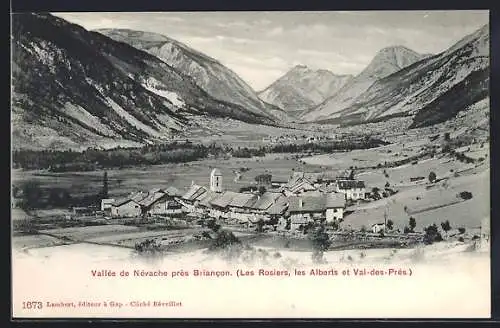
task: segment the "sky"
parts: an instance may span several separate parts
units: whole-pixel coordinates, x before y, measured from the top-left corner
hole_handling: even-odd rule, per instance
[[[390,46],[402,45],[420,53],[435,54],[445,50],[466,35],[471,33],[489,22],[489,11],[373,11],[339,12],[170,12],[132,13],[128,12],[108,13],[53,13],[56,15],[89,30],[101,28],[126,28],[159,33],[177,40],[216,59],[236,73],[257,91],[262,90],[296,65],[305,65],[313,69],[327,69],[336,74],[358,74],[365,68],[380,49]]]

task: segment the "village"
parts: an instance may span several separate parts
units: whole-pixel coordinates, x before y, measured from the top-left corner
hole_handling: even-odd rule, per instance
[[[323,222],[330,226],[337,226],[343,221],[347,205],[360,201],[367,201],[374,195],[367,191],[364,181],[355,179],[353,170],[346,170],[336,175],[332,172],[315,173],[301,172],[293,172],[288,182],[274,181],[271,174],[262,174],[256,177],[257,184],[245,192],[225,190],[221,171],[215,167],[210,174],[210,183],[208,187],[197,184],[193,181],[187,192],[182,194],[175,187],[157,188],[146,192],[140,191],[118,200],[108,198],[101,201],[101,211],[111,219],[134,218],[138,219],[171,218],[215,219],[220,222],[255,229],[259,223],[275,231],[303,231],[305,227],[314,222]],[[386,229],[386,222],[380,222],[371,226],[372,233],[378,233]]]

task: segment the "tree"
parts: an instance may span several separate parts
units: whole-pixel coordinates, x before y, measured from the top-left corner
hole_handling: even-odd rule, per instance
[[[263,219],[259,219],[256,224],[257,226],[256,230],[257,232],[261,233],[263,232],[263,228],[265,224]]]
[[[329,236],[326,232],[325,225],[323,224],[319,224],[314,227],[314,230],[310,237],[312,242],[313,250],[312,258],[315,263],[323,262],[323,253],[328,250],[332,243]]]
[[[432,183],[434,183],[435,182],[437,177],[435,173],[436,172],[431,171],[428,177],[429,181]]]
[[[21,207],[24,209],[31,209],[38,208],[41,204],[40,200],[42,195],[42,191],[39,182],[31,180],[22,185],[22,198]]]
[[[464,227],[459,227],[461,228],[458,228],[460,234],[464,234],[466,230]]]
[[[472,198],[473,197],[471,192],[465,191],[461,192],[460,191],[459,195],[462,199],[467,200]]]
[[[102,194],[102,198],[108,198],[108,176],[107,171],[105,171],[103,177],[103,185]]]
[[[414,230],[416,226],[416,222],[415,218],[411,217],[409,219],[409,226],[410,232],[414,232]]]
[[[445,141],[449,141],[450,139],[450,133],[448,132],[447,131],[444,135],[444,139]]]
[[[387,181],[385,185],[385,188],[389,188],[390,187],[390,183]]]
[[[442,241],[443,239],[437,228],[436,224],[434,224],[429,226],[424,229],[425,233],[424,238],[424,243],[429,244],[433,244],[431,243]]]
[[[387,219],[387,228],[388,230],[392,230],[393,228],[393,221],[389,219],[388,221]]]
[[[450,229],[451,231],[451,226],[448,220],[445,220],[447,221],[441,223],[441,226],[444,232],[445,230],[446,234]]]

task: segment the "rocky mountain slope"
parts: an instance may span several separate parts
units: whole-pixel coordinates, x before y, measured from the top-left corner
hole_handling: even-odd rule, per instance
[[[12,15],[12,130],[14,147],[43,148],[65,148],[86,145],[136,144],[168,138],[186,127],[189,122],[185,115],[208,115],[220,117],[229,117],[252,123],[275,124],[267,115],[248,110],[240,106],[217,100],[198,87],[191,78],[177,71],[157,57],[124,43],[115,41],[99,33],[87,31],[83,28],[51,15],[26,13]]]
[[[373,121],[395,116],[409,115],[414,117],[411,127],[419,127],[442,122],[455,116],[458,112],[483,99],[489,95],[489,26],[485,25],[474,33],[465,37],[447,50],[435,56],[429,57],[375,82],[371,87],[354,101],[352,105],[331,116],[328,122],[355,123]]]
[[[392,46],[380,50],[365,69],[359,74],[350,80],[337,92],[331,97],[316,107],[306,111],[300,117],[307,121],[315,121],[327,119],[336,113],[348,107],[376,81],[392,74],[428,56],[420,54],[412,50],[402,46]]]
[[[265,89],[259,93],[259,97],[266,102],[277,106],[288,112],[303,110],[313,107],[321,103],[328,98],[332,96],[349,81],[353,77],[350,75],[337,75],[327,70],[322,69],[318,70],[314,70],[304,65],[297,65]]]
[[[185,75],[192,77],[196,84],[202,89],[215,98],[230,103],[237,104],[254,113],[272,118],[278,117],[283,118],[283,113],[277,108],[270,106],[261,100],[253,89],[236,74],[216,60],[180,42],[156,33],[139,31],[127,29],[98,29],[96,31],[117,41],[128,43],[132,46],[156,56],[166,63]]]

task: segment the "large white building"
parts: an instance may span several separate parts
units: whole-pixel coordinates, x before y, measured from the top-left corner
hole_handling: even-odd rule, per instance
[[[366,190],[364,181],[356,180],[339,180],[336,187],[336,191],[344,194],[346,199],[355,200],[361,199],[365,199]]]

